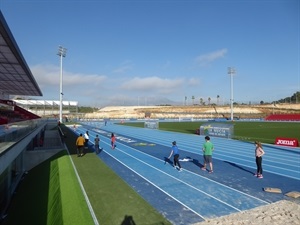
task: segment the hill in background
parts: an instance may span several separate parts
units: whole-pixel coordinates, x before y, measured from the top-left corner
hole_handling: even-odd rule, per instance
[[[140,119],[147,118],[151,118],[155,119],[160,118],[230,118],[231,112],[231,107],[227,105],[228,106],[222,106],[211,105],[207,106],[113,106],[105,107],[95,112],[91,113],[86,113],[82,118],[92,118],[96,119],[109,118],[125,118],[123,119],[136,118]],[[274,114],[300,114],[300,104],[271,104],[267,105],[235,105],[233,108],[234,117],[243,118],[263,118],[269,115]]]

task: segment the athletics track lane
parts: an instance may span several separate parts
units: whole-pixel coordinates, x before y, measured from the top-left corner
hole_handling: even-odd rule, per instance
[[[89,127],[88,129],[91,136],[90,140],[92,141],[96,133],[100,134],[101,142],[101,146],[105,145],[104,150],[110,157],[110,159],[105,158],[107,163],[114,161],[119,163],[139,176],[153,186],[176,201],[176,204],[183,204],[182,212],[179,212],[180,218],[174,218],[174,214],[168,218],[171,213],[167,211],[175,207],[163,207],[164,209],[160,209],[165,216],[175,224],[189,224],[189,222],[198,222],[207,218],[213,218],[239,211],[253,208],[267,203],[266,201],[257,197],[250,195],[245,192],[227,186],[213,179],[217,176],[208,177],[206,172],[204,175],[200,172],[194,168],[196,163],[191,163],[184,165],[185,170],[181,173],[177,172],[174,168],[169,165],[164,165],[162,158],[170,153],[170,144],[171,140],[179,140],[184,149],[184,154],[193,155],[193,148],[198,148],[199,143],[195,140],[184,140],[193,137],[197,137],[199,142],[199,136],[191,135],[179,137],[178,133],[166,132],[153,132],[153,130],[131,128],[122,126],[112,125],[104,128],[107,130]],[[146,139],[155,143],[155,149],[159,148],[159,152],[155,151],[145,153],[145,148],[134,144],[134,142],[142,142]],[[119,136],[117,150],[110,150],[110,140],[109,138],[110,132],[115,132],[118,138]],[[77,132],[85,133],[88,128],[79,128]],[[130,184],[133,181],[124,175],[125,180]],[[236,173],[241,172],[235,167]],[[251,160],[253,165],[253,155],[251,155]],[[117,167],[112,162],[112,168]],[[230,167],[233,162],[227,163]],[[174,205],[174,200],[169,202]],[[230,142],[231,145],[238,142]],[[210,210],[206,210],[209,205]],[[143,189],[138,191],[142,193]],[[239,179],[232,179],[236,181]]]
[[[176,140],[179,147],[181,149],[188,152],[198,154],[202,154],[199,149],[201,148],[205,138],[203,136],[163,131],[151,129],[123,126],[112,124],[109,126],[102,126],[101,128],[109,132],[113,132],[117,134],[132,137],[146,141],[152,142],[170,147],[171,140]],[[280,146],[263,145],[266,153],[263,159],[263,166],[265,171],[291,178],[300,180],[300,148],[292,148]],[[254,147],[253,143],[244,142],[228,139],[212,137],[215,148],[213,158],[244,166],[255,169],[257,167],[253,163],[254,151]],[[93,123],[90,124],[97,125]],[[101,126],[101,122],[99,126]]]

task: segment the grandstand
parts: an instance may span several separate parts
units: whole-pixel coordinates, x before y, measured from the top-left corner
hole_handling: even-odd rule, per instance
[[[33,119],[44,118],[58,118],[59,112],[59,108],[60,102],[51,100],[6,100],[0,99],[0,125],[21,121]],[[69,117],[77,118],[78,112],[78,102],[74,101],[63,101],[62,104],[63,108],[62,109],[62,113],[65,120]]]
[[[2,107],[0,111],[0,125],[23,121],[28,120],[41,118],[39,116],[32,113],[17,105],[14,101],[10,100],[1,100],[0,98],[0,102]]]
[[[264,119],[267,121],[300,121],[300,114],[273,114],[268,116]]]
[[[10,96],[42,96],[42,93],[25,60],[22,55],[14,38],[0,10],[0,81],[0,173],[0,221],[4,218],[14,193],[17,188],[19,183],[24,175],[29,169],[55,154],[58,150],[65,149],[58,131],[52,129],[57,126],[56,120],[48,120],[20,106],[17,102],[10,99]]]
[[[48,100],[14,100],[15,103],[28,111],[37,115],[41,117],[52,117],[56,118],[59,114],[59,111],[60,101]],[[78,102],[76,101],[62,101],[62,114],[63,114],[65,118],[69,115],[73,116],[75,118],[78,113]]]

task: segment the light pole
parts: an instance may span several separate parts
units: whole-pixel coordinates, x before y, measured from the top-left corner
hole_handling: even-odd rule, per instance
[[[58,51],[57,55],[60,56],[60,104],[59,117],[59,121],[60,123],[64,122],[62,120],[62,108],[63,92],[63,66],[62,64],[63,60],[62,60],[66,55],[67,49],[61,46],[60,45]]]
[[[231,94],[230,102],[231,112],[231,121],[233,121],[233,100],[234,102],[233,97],[233,75],[234,75],[236,71],[235,72],[235,68],[231,67],[228,67],[228,73],[230,76],[230,80],[231,80],[230,84]]]

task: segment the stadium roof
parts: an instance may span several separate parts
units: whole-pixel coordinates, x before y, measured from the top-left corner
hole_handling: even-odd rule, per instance
[[[15,99],[14,102],[15,102],[19,105],[32,106],[56,106],[60,105],[60,101],[46,100],[19,100]],[[62,101],[62,105],[65,106],[72,106],[76,107],[78,106],[78,102],[76,101]]]
[[[22,55],[14,38],[0,10],[0,82],[0,94],[11,95],[37,96],[42,96],[42,93],[26,62]]]

